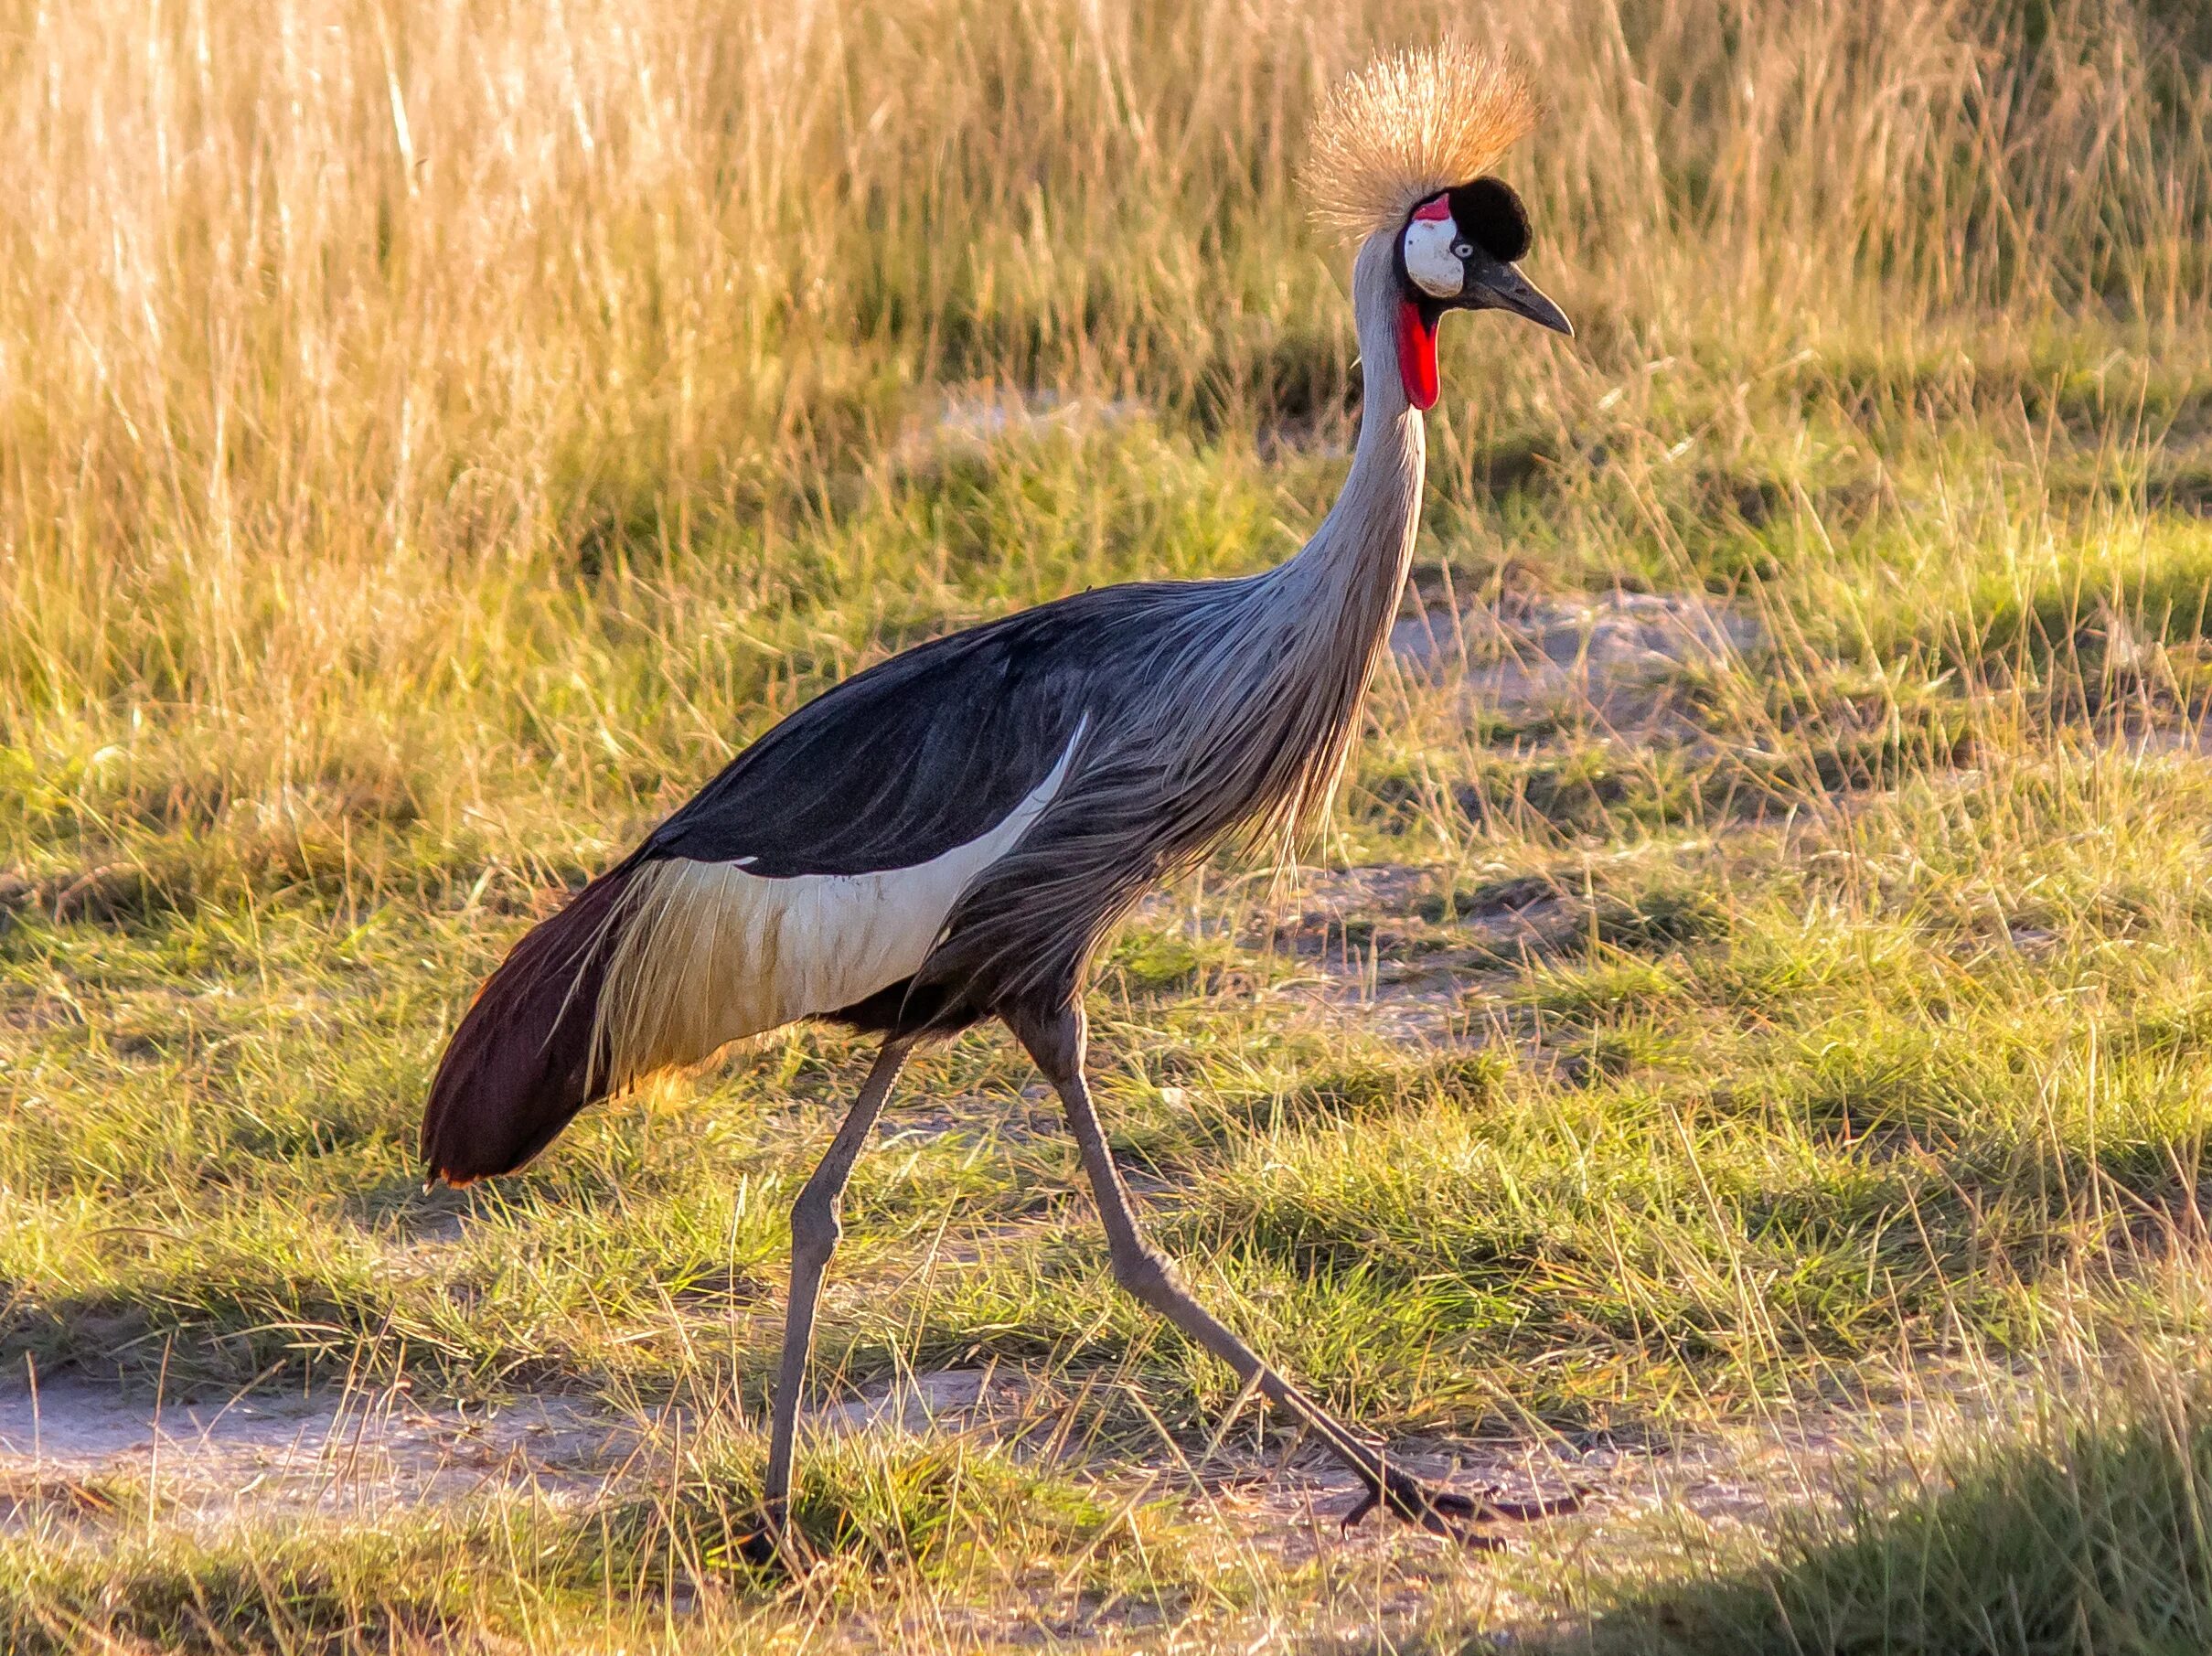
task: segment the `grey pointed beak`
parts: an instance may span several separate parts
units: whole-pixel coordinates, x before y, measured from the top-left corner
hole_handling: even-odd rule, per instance
[[[1486,265],[1470,273],[1462,303],[1475,308],[1493,308],[1508,311],[1553,331],[1572,337],[1574,326],[1558,306],[1513,266],[1500,262]]]

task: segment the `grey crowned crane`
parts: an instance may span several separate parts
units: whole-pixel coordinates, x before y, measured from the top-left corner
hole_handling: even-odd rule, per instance
[[[1281,566],[1247,578],[1095,589],[917,646],[838,685],[770,730],[621,860],[522,939],[483,987],[450,1042],[429,1095],[421,1142],[430,1175],[458,1184],[516,1169],[540,1152],[584,1106],[796,1019],[825,1018],[882,1037],[873,1068],[792,1212],[793,1266],[764,1496],[769,1538],[783,1532],[797,1410],[822,1276],[839,1235],[840,1192],[904,1060],[915,1045],[994,1017],[1008,1025],[1063,1100],[1104,1223],[1115,1279],[1314,1434],[1367,1488],[1348,1524],[1381,1504],[1413,1522],[1481,1544],[1477,1521],[1533,1514],[1417,1481],[1294,1386],[1198,1302],[1138,1229],[1086,1084],[1084,990],[1099,946],[1147,890],[1240,835],[1255,843],[1288,833],[1326,807],[1408,573],[1425,479],[1424,411],[1437,399],[1437,326],[1446,311],[1497,309],[1569,334],[1566,317],[1515,268],[1531,239],[1519,197],[1483,171],[1533,124],[1535,101],[1519,75],[1484,54],[1451,46],[1380,61],[1340,88],[1321,115],[1305,179],[1322,223],[1360,240],[1352,283],[1365,395],[1356,450],[1341,496],[1308,545]]]

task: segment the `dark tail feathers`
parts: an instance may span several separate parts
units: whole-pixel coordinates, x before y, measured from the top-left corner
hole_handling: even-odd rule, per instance
[[[613,944],[618,907],[632,873],[626,864],[593,881],[561,912],[528,933],[482,987],[452,1038],[429,1092],[422,1130],[421,1151],[430,1177],[457,1185],[518,1168],[549,1144],[576,1114],[605,1089],[591,1084],[591,1048],[593,1021]]]

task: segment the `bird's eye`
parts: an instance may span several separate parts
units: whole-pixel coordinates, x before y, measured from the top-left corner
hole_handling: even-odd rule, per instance
[[[1471,244],[1464,240],[1454,242],[1451,250],[1454,256],[1463,260],[1472,256],[1474,250]]]

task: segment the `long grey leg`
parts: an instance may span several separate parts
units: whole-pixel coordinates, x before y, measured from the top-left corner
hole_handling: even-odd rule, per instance
[[[841,1234],[840,1198],[854,1164],[910,1050],[912,1040],[893,1037],[884,1042],[846,1119],[794,1205],[791,1220],[793,1255],[785,1336],[773,1405],[771,1440],[763,1500],[771,1533],[782,1531],[787,1512],[799,1400],[809,1354],[817,1304],[824,1273]]]
[[[1423,1526],[1485,1546],[1500,1544],[1459,1527],[1482,1517],[1533,1517],[1569,1509],[1567,1502],[1544,1502],[1541,1510],[1475,1500],[1456,1492],[1430,1488],[1386,1463],[1385,1457],[1284,1378],[1191,1294],[1169,1260],[1151,1246],[1136,1224],[1126,1189],[1111,1157],[1084,1074],[1088,1022],[1077,1005],[1016,1032],[1063,1101],[1101,1215],[1115,1278],[1119,1286],[1230,1366],[1246,1385],[1254,1385],[1313,1434],[1368,1486],[1368,1497],[1345,1522],[1355,1522],[1379,1502]]]

